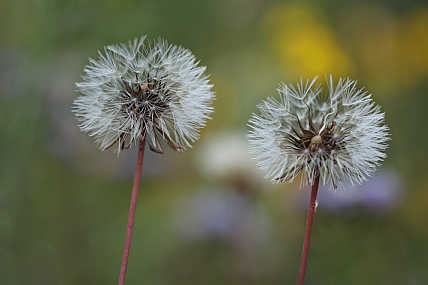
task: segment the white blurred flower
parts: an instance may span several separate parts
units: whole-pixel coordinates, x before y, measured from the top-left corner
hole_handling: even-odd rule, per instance
[[[146,139],[151,150],[158,153],[164,153],[158,137],[162,138],[175,150],[180,152],[186,147],[199,138],[199,129],[203,127],[213,110],[211,104],[214,97],[207,75],[204,74],[206,67],[198,66],[198,62],[193,54],[187,49],[173,45],[169,45],[165,40],[159,39],[151,45],[144,36],[127,44],[111,45],[106,47],[97,60],[90,59],[90,64],[85,67],[85,74],[82,82],[76,83],[78,91],[83,94],[74,101],[73,111],[80,124],[80,129],[94,137],[96,142],[103,151],[117,143],[117,153],[142,139]]]
[[[245,179],[255,179],[259,180],[263,175],[254,163],[251,163],[251,156],[248,152],[247,147],[247,143],[244,131],[238,131],[236,130],[232,133],[217,133],[209,138],[205,138],[204,142],[201,142],[200,151],[197,156],[198,161],[198,169],[209,177],[213,176],[217,178],[224,179],[230,178],[232,176],[239,176],[244,175]]]
[[[356,89],[356,81],[340,78],[335,86],[331,75],[327,80],[327,94],[322,94],[322,84],[316,84],[317,76],[311,81],[301,82],[296,86],[283,84],[278,90],[280,96],[279,100],[269,97],[258,105],[261,115],[253,114],[249,122],[250,130],[247,135],[250,145],[250,152],[254,154],[260,168],[266,172],[266,176],[276,182],[291,181],[302,171],[301,185],[307,184],[312,185],[319,174],[324,184],[330,182],[335,189],[338,184],[346,181],[352,184],[364,181],[373,174],[380,163],[386,156],[384,152],[389,139],[388,128],[384,123],[384,113],[380,113],[380,107],[372,101],[371,95],[361,89]]]

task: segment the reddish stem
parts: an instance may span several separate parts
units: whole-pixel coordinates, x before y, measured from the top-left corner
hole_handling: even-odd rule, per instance
[[[320,176],[318,174],[312,186],[310,201],[309,208],[308,206],[308,211],[304,241],[301,261],[299,278],[298,285],[303,285],[304,283],[308,254],[309,248],[312,229],[313,220],[316,209],[316,201],[318,190]]]
[[[126,272],[130,250],[134,220],[137,202],[138,194],[139,187],[143,164],[144,152],[145,144],[145,140],[140,140],[139,145],[138,155],[136,167],[134,176],[134,180],[131,198],[130,208],[129,212],[127,229],[126,234],[124,250],[120,272],[119,281],[118,285],[124,285],[125,280]]]

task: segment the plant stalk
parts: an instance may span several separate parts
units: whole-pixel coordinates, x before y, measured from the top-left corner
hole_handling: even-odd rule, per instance
[[[301,260],[299,278],[298,285],[303,285],[304,283],[308,254],[309,248],[312,229],[313,220],[316,209],[316,201],[318,190],[320,176],[318,174],[315,179],[314,183],[312,187],[310,199],[310,203],[308,208],[308,212],[305,232],[304,241]]]
[[[125,280],[128,261],[130,250],[134,221],[136,209],[139,188],[143,164],[145,144],[145,139],[141,139],[139,143],[138,155],[136,167],[134,177],[134,181],[133,185],[131,198],[130,207],[128,218],[128,222],[126,234],[124,250],[123,255],[120,272],[119,280],[118,285],[124,285]]]

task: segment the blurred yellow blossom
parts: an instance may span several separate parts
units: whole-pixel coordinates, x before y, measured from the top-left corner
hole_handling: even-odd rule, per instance
[[[269,42],[279,58],[285,74],[292,80],[302,77],[310,77],[322,74],[331,73],[337,76],[345,76],[352,75],[354,68],[350,58],[337,39],[333,30],[326,24],[320,11],[313,7],[295,3],[283,5],[272,6],[266,13],[262,23]]]

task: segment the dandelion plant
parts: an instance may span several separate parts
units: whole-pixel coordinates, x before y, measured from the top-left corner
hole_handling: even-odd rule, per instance
[[[384,122],[384,113],[380,112],[380,107],[373,102],[371,95],[362,89],[358,89],[354,80],[340,78],[335,85],[331,74],[327,79],[327,91],[323,93],[323,86],[317,82],[317,78],[305,81],[301,80],[297,86],[282,84],[278,90],[280,99],[269,97],[258,105],[261,115],[253,114],[249,122],[250,130],[247,135],[250,146],[250,152],[254,154],[258,165],[266,173],[266,177],[277,183],[287,181],[292,181],[300,174],[300,186],[311,185],[312,187],[307,219],[300,271],[298,284],[303,284],[304,280],[313,220],[317,204],[316,200],[320,179],[324,185],[328,184],[334,188],[342,186],[344,182],[352,185],[365,181],[372,176],[382,160],[386,157],[385,150],[389,139],[388,128]]]
[[[124,284],[132,235],[132,231],[142,168],[146,141],[150,150],[160,154],[164,153],[161,141],[165,142],[175,151],[181,152],[199,138],[199,130],[203,127],[213,110],[211,105],[214,97],[207,75],[205,75],[206,67],[200,66],[194,55],[188,49],[169,44],[162,38],[149,43],[144,36],[127,44],[111,45],[104,48],[104,52],[99,52],[98,59],[89,59],[89,63],[84,70],[83,82],[75,83],[81,95],[75,99],[73,107],[80,129],[93,137],[102,151],[114,147],[118,155],[121,151],[139,143],[138,156],[134,179],[125,245],[118,285]]]

